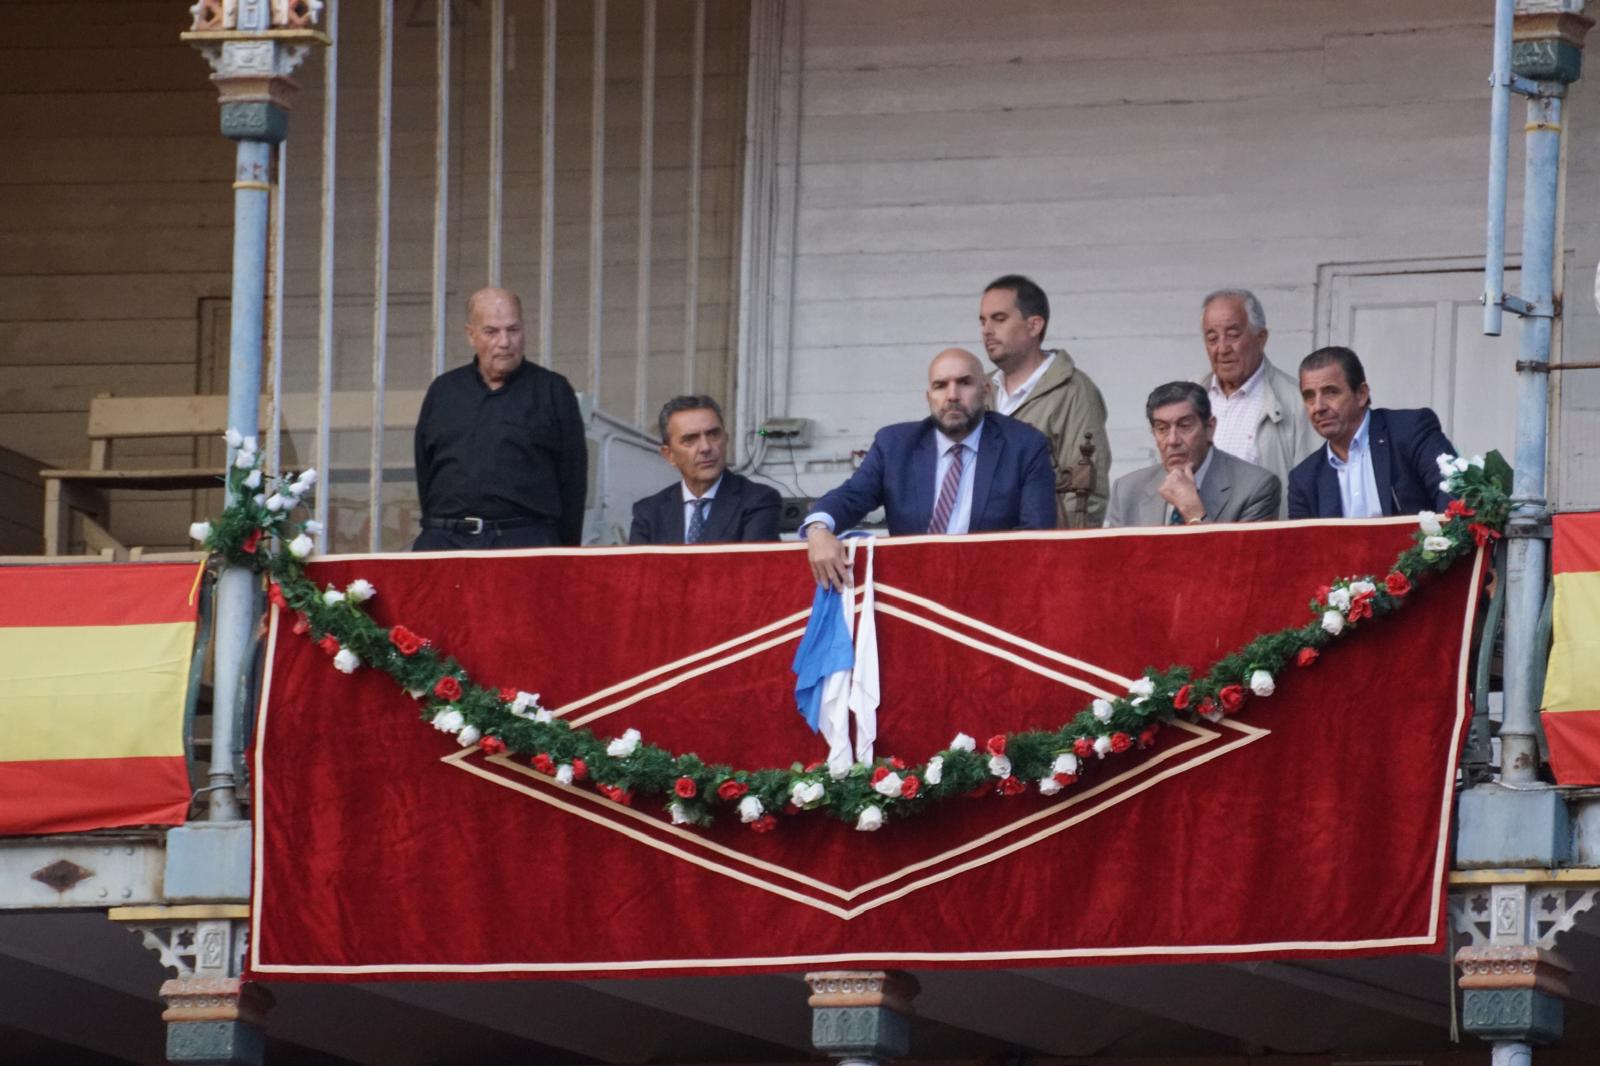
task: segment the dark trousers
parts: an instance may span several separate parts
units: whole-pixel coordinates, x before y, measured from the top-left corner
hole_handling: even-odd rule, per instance
[[[412,546],[412,551],[487,550],[550,547],[560,546],[558,530],[553,520],[502,530],[487,526],[479,533],[431,528],[424,528]]]

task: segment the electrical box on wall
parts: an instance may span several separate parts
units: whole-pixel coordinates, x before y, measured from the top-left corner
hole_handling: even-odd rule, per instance
[[[791,446],[809,446],[811,422],[808,418],[797,418],[777,417],[767,419],[758,431],[759,435],[770,441],[782,442]]]

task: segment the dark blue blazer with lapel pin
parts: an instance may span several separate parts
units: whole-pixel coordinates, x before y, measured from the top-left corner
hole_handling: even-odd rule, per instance
[[[844,484],[824,495],[811,509],[833,517],[836,531],[846,531],[879,506],[884,506],[890,534],[926,533],[933,513],[938,438],[932,417],[919,422],[895,424],[880,430],[861,465]],[[993,412],[986,412],[977,454],[970,526],[970,532],[1056,528],[1055,476],[1046,436],[1024,422]]]
[[[1442,477],[1436,459],[1441,454],[1455,454],[1455,448],[1443,433],[1438,418],[1431,409],[1372,409],[1369,431],[1374,477],[1385,516],[1413,514],[1423,510],[1442,511],[1448,505],[1449,495],[1441,490]],[[1289,473],[1288,518],[1342,517],[1342,501],[1337,474],[1327,460],[1327,448],[1325,444],[1303,460]]]

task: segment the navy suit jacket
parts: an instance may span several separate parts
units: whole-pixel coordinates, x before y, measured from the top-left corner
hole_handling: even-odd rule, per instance
[[[1451,497],[1440,489],[1443,478],[1436,460],[1441,453],[1455,454],[1455,448],[1442,431],[1437,415],[1428,408],[1406,410],[1373,408],[1369,436],[1374,476],[1384,515],[1413,514],[1423,510],[1443,511]],[[1337,474],[1328,462],[1326,444],[1301,461],[1289,474],[1288,518],[1343,517],[1343,507]]]
[[[890,534],[926,533],[933,513],[938,440],[932,417],[919,422],[894,424],[879,431],[864,461],[846,482],[817,501],[811,511],[827,513],[834,521],[836,531],[845,531],[879,506],[884,506]],[[1022,421],[987,411],[975,463],[970,532],[1022,529],[1052,529],[1056,527],[1055,475],[1046,436]]]
[[[773,487],[756,483],[732,471],[724,473],[707,515],[700,543],[777,541],[781,497]],[[629,544],[683,544],[686,530],[681,482],[674,482],[670,487],[635,502]]]

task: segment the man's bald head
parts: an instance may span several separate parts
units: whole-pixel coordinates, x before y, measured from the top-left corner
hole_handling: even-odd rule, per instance
[[[524,344],[521,301],[515,293],[505,289],[491,287],[478,290],[467,301],[466,335],[474,350],[480,377],[490,389],[498,389],[522,365]]]
[[[988,386],[981,363],[972,352],[960,348],[949,348],[938,353],[930,364],[927,396],[931,414],[944,434],[957,442],[964,439],[983,419]]]
[[[467,299],[465,307],[467,318],[470,323],[480,305],[498,300],[509,301],[520,320],[522,313],[522,305],[519,296],[510,290],[497,287],[485,287],[474,292]]]

